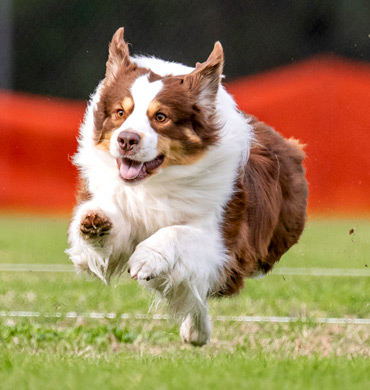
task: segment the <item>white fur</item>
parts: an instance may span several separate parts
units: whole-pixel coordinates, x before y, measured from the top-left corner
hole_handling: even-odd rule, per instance
[[[135,63],[139,66],[144,68],[151,69],[155,73],[163,77],[163,76],[172,75],[176,76],[180,75],[187,74],[194,70],[194,68],[178,63],[165,61],[154,57],[138,56],[131,57],[131,61]]]
[[[154,159],[157,155],[157,150],[156,150],[158,139],[157,133],[151,127],[147,114],[147,110],[150,103],[160,91],[164,85],[161,80],[149,83],[147,74],[136,79],[131,88],[131,94],[135,104],[134,110],[123,124],[116,130],[114,132],[111,138],[110,151],[111,155],[117,159],[120,155],[120,150],[118,146],[117,138],[121,131],[129,130],[140,134],[142,138],[142,142],[140,150],[135,156],[135,159],[142,161],[149,161]]]
[[[220,86],[216,101],[217,120],[222,124],[220,132],[220,142],[209,150],[201,160],[189,166],[172,166],[136,185],[128,185],[120,179],[115,161],[116,151],[112,150],[111,155],[94,147],[92,139],[93,131],[93,112],[100,97],[100,85],[92,98],[86,113],[84,123],[81,128],[78,152],[74,160],[82,175],[87,181],[89,190],[93,195],[92,199],[78,206],[71,224],[69,236],[70,248],[67,252],[78,269],[89,269],[104,281],[108,281],[111,275],[122,270],[127,262],[132,276],[136,276],[140,283],[160,291],[169,301],[170,309],[184,320],[181,330],[182,339],[197,345],[203,344],[209,341],[211,329],[208,314],[207,296],[218,288],[220,273],[228,260],[221,230],[224,207],[231,196],[240,164],[244,165],[249,152],[253,129],[238,110],[232,97]],[[124,125],[151,136],[151,130],[144,112],[149,102],[160,89],[160,84],[153,83],[150,91],[144,77],[137,80],[132,89],[136,108]],[[101,210],[114,224],[111,233],[103,240],[93,244],[85,241],[81,236],[79,228],[80,221],[89,210]],[[189,73],[193,68],[152,58],[140,57],[131,60],[161,75]],[[149,148],[154,147],[154,140]]]

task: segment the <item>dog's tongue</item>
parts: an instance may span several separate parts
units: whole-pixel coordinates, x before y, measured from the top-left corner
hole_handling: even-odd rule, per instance
[[[139,162],[127,159],[128,158],[122,158],[122,163],[120,167],[120,175],[125,179],[129,180],[134,179],[140,174],[141,170],[143,167],[143,162]]]

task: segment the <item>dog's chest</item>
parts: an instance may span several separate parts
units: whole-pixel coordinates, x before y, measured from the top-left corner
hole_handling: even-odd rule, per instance
[[[169,226],[188,223],[196,218],[195,212],[196,207],[191,207],[187,202],[185,198],[171,196],[171,194],[161,193],[153,193],[142,190],[136,190],[132,191],[128,191],[115,198],[121,215],[122,226],[126,231],[130,233],[128,240],[134,245],[146,239],[160,229]]]

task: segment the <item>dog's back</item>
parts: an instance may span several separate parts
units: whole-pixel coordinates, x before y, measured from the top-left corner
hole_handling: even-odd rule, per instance
[[[222,295],[231,295],[236,293],[244,286],[244,277],[254,277],[266,274],[286,251],[297,242],[303,230],[306,218],[307,196],[308,192],[304,168],[302,162],[305,156],[302,145],[293,139],[286,139],[265,124],[254,119],[250,122],[254,129],[255,140],[250,152],[249,160],[240,173],[237,185],[238,189],[229,202],[226,209],[223,229],[226,244],[228,248],[231,260],[226,269],[225,280],[222,289],[216,293]]]

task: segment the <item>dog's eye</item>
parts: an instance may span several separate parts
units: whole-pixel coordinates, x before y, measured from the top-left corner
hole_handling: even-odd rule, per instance
[[[161,113],[157,113],[154,118],[157,122],[161,122],[162,123],[166,121],[167,117],[165,114]]]
[[[124,111],[120,109],[116,111],[118,112],[116,114],[118,119],[119,118],[123,118],[124,116]]]

